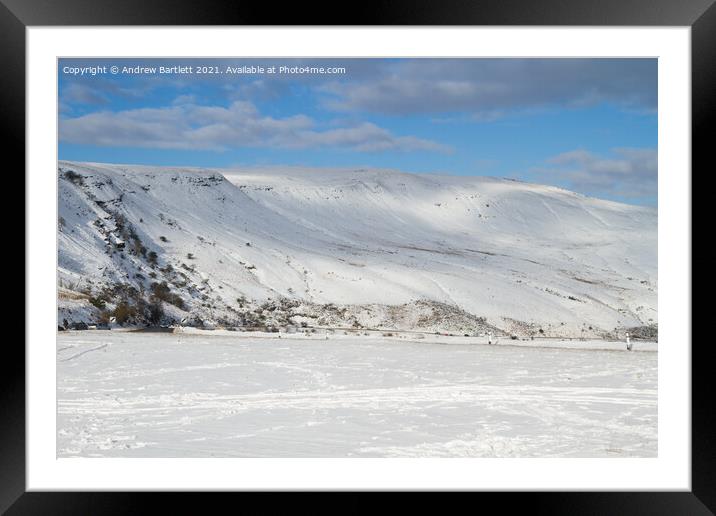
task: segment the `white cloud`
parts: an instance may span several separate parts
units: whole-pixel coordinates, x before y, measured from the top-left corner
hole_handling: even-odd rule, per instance
[[[657,195],[658,183],[658,161],[657,148],[614,148],[609,156],[600,155],[581,149],[562,153],[547,160],[549,166],[535,169],[531,171],[551,184],[557,181],[567,182],[569,189],[596,196],[615,196],[627,199],[648,199]]]
[[[327,96],[324,104],[329,108],[342,111],[366,111],[392,114],[464,112],[473,114],[478,118],[490,118],[507,110],[522,110],[551,106],[567,106],[576,107],[608,102],[633,111],[654,112],[657,98],[657,65],[654,59],[417,59],[403,61],[375,69],[372,76],[350,81],[337,80],[317,87]]]
[[[316,127],[316,122],[308,116],[300,115],[278,118],[262,115],[252,103],[244,101],[236,101],[227,106],[205,106],[181,102],[166,107],[134,109],[116,112],[102,111],[60,120],[60,138],[63,142],[104,146],[172,149],[219,150],[242,147],[310,148],[319,147],[337,147],[369,152],[390,150],[451,152],[451,147],[432,141],[412,136],[399,136],[374,124],[366,122],[353,125],[322,130]]]
[[[77,82],[66,85],[62,93],[62,103],[66,105],[75,103],[80,104],[89,104],[93,105],[102,104],[107,104],[109,101],[106,95],[100,90],[89,85]]]

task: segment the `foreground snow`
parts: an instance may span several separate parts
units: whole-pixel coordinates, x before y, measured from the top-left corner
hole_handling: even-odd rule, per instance
[[[311,337],[193,332],[179,334],[87,331],[59,333],[57,342],[58,452],[59,457],[476,457],[652,457],[657,455],[657,355],[654,344],[636,344],[636,351],[557,348],[576,345],[567,341],[542,342],[540,347],[523,347],[504,342],[489,347],[476,339],[427,336],[419,341],[397,337],[319,335]],[[536,346],[535,342],[517,342],[521,345]]]

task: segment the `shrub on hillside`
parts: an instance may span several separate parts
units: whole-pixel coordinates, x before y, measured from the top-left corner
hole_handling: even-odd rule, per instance
[[[137,317],[137,312],[136,307],[131,305],[125,301],[121,301],[116,307],[113,312],[113,316],[115,317],[118,324],[124,324],[128,322]]]
[[[106,300],[101,297],[91,297],[90,296],[89,301],[92,305],[101,310],[105,308],[106,306]]]
[[[158,299],[166,302],[178,307],[178,308],[183,309],[184,307],[184,303],[182,299],[179,295],[172,293],[169,286],[165,280],[160,283],[158,282],[152,283],[151,288],[153,296]]]
[[[156,325],[160,323],[163,317],[164,313],[163,308],[161,302],[157,297],[153,297],[148,307],[148,319],[150,323]]]
[[[84,185],[84,178],[82,175],[71,170],[67,170],[64,174],[64,177],[71,182],[76,185],[80,186]]]

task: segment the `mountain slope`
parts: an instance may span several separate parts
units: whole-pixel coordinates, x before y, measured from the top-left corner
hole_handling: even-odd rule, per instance
[[[615,329],[657,322],[657,210],[589,198],[557,188],[491,178],[415,175],[383,170],[352,170],[254,169],[226,171],[59,162],[59,235],[60,319],[89,320],[116,308],[121,299],[161,298],[165,320],[195,318],[202,321],[269,320],[280,312],[295,322],[309,312],[316,322],[323,313],[324,323],[384,326],[400,321],[409,326],[441,330],[439,313],[456,309],[465,329],[478,320],[508,332],[544,331],[553,334],[601,334]],[[428,302],[434,316],[416,317]],[[151,286],[166,281],[166,288]]]

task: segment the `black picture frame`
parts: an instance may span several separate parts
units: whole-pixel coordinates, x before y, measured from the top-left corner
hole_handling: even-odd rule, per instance
[[[279,7],[266,3],[193,1],[189,0],[61,0],[0,0],[0,107],[6,156],[13,156],[16,170],[25,170],[25,30],[32,26],[95,25],[339,25],[454,25],[691,26],[692,32],[692,170],[705,170],[712,146],[706,128],[713,122],[716,103],[716,7],[713,0],[522,0],[441,0],[396,0],[379,3],[355,3],[334,13],[316,4],[315,12],[305,3],[285,3]],[[713,514],[716,510],[716,432],[712,394],[715,388],[707,338],[692,346],[692,491],[683,492],[487,493],[479,493],[480,504],[498,502],[501,512],[520,508],[543,514]],[[166,513],[175,505],[185,512],[195,509],[207,512],[206,495],[196,499],[183,493],[169,500],[169,494],[133,493],[26,492],[25,435],[25,352],[14,340],[6,340],[3,350],[0,401],[0,512],[14,514],[116,514],[149,512],[152,504],[161,503]],[[357,513],[372,509],[374,503],[354,494],[340,503],[340,513]],[[714,263],[713,255],[691,261],[700,270]],[[275,501],[263,494],[253,496],[269,511]],[[693,304],[695,316],[707,317],[708,306]],[[693,189],[692,206],[696,207],[698,196],[708,195]],[[691,210],[694,224],[700,219]],[[298,506],[304,498],[295,495]],[[25,277],[33,273],[25,268]]]

